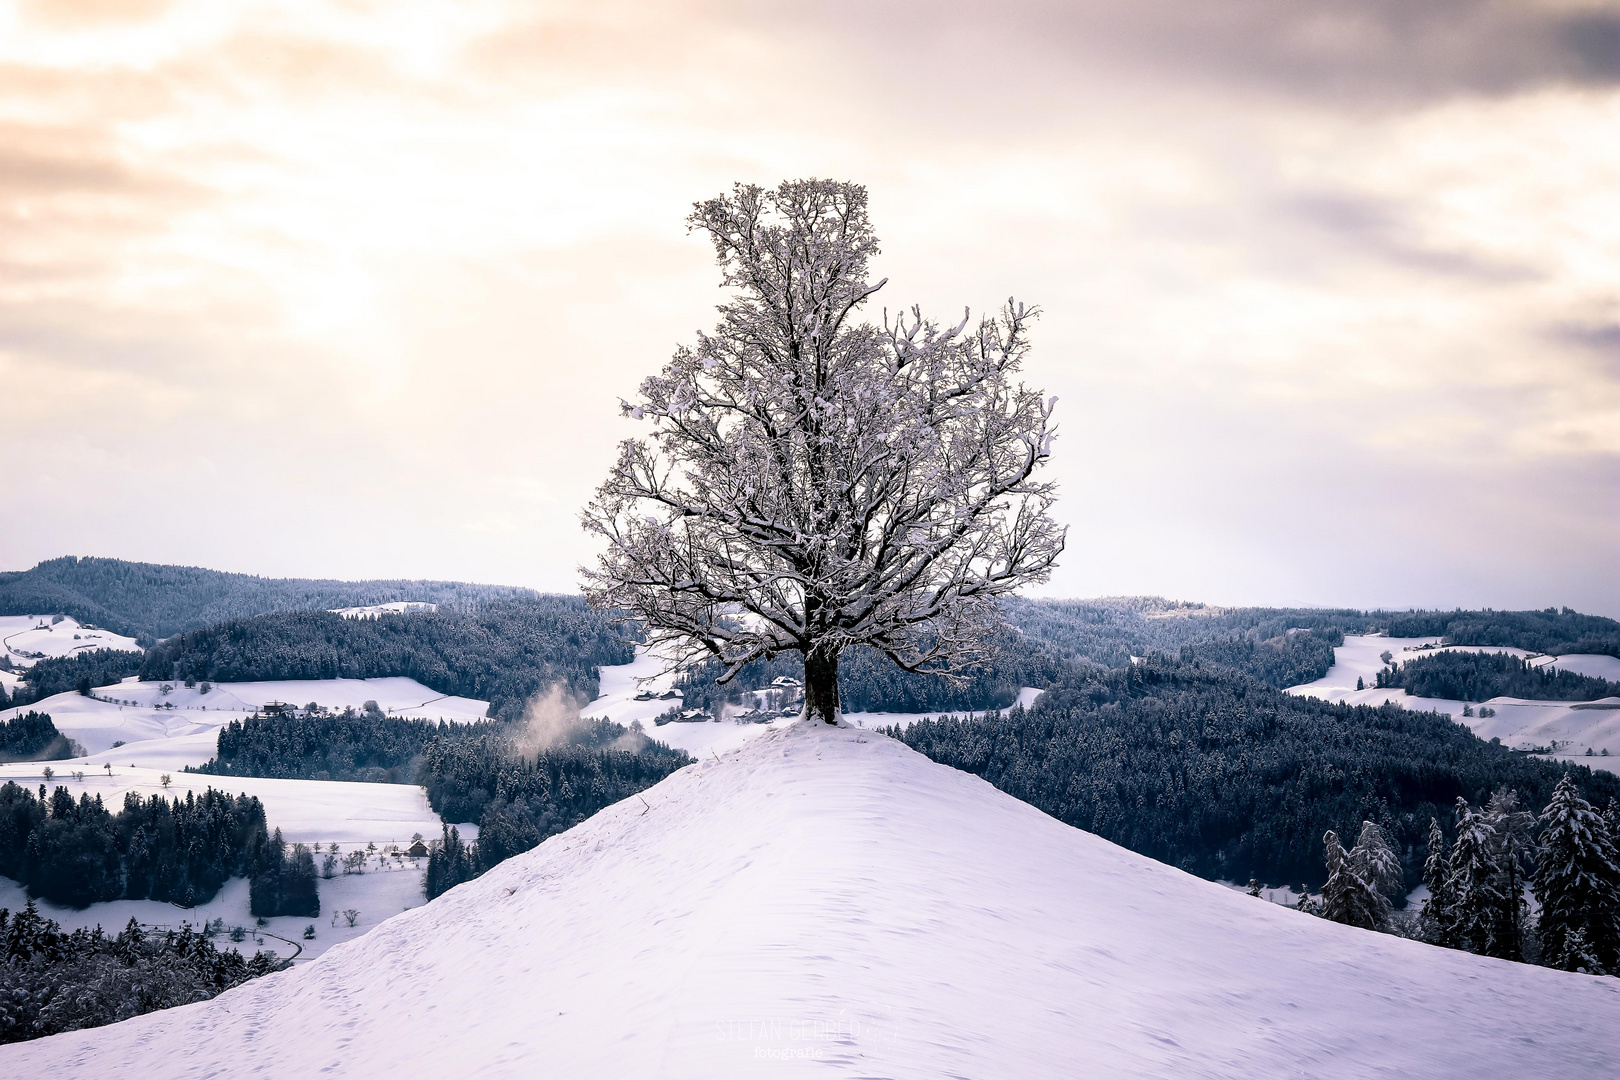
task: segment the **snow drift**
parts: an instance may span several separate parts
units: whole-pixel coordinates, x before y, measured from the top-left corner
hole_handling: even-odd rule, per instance
[[[1620,982],[1484,959],[1327,923],[1200,880],[1068,827],[987,785],[869,732],[797,724],[709,758],[525,854],[297,970],[268,977],[200,1004],[0,1050],[0,1072],[10,1075],[161,1077],[248,1076],[713,1077],[810,1074],[858,1077],[1504,1077],[1610,1077],[1620,1054]]]

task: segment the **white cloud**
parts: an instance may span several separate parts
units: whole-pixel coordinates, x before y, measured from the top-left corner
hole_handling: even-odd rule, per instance
[[[1045,307],[1030,376],[1064,399],[1059,462],[1077,542],[1053,589],[1070,594],[1148,590],[1225,601],[1402,602],[1514,603],[1620,610],[1614,577],[1620,366],[1615,360],[1620,154],[1612,139],[1620,97],[1569,41],[1570,14],[1519,14],[1524,49],[1503,45],[1502,16],[1468,7],[1468,35],[1428,35],[1390,53],[1386,11],[1349,28],[1306,18],[1277,53],[1243,65],[1242,27],[1274,10],[1252,4],[1198,41],[1150,16],[1121,21],[1066,4],[988,27],[973,12],[907,40],[878,35],[925,16],[890,4],[811,23],[770,13],[662,5],[176,5],[125,18],[0,13],[0,379],[13,403],[1,439],[12,505],[28,506],[27,527],[0,536],[0,564],[90,551],[274,573],[462,577],[568,588],[587,551],[574,517],[623,435],[615,401],[713,316],[715,278],[706,246],[681,228],[688,205],[738,181],[830,174],[869,183],[891,283],[878,302],[947,311],[998,304],[1010,291]],[[1570,537],[1550,567],[1524,563],[1549,534]],[[1301,73],[1298,56],[1333,57],[1338,81]],[[1391,93],[1351,93],[1385,71]],[[276,531],[243,525],[266,516],[300,525]]]

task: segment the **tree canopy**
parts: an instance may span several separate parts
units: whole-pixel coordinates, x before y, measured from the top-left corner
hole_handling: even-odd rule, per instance
[[[837,715],[837,659],[847,646],[867,645],[904,669],[958,677],[985,659],[1002,621],[996,598],[1046,576],[1063,546],[1063,532],[1048,515],[1056,490],[1036,475],[1051,453],[1053,403],[1017,381],[1036,311],[1011,300],[997,315],[944,327],[914,308],[878,325],[857,320],[860,310],[886,282],[868,280],[868,260],[879,251],[862,186],[848,183],[805,179],[767,190],[748,185],[697,205],[688,224],[712,238],[724,285],[733,291],[716,330],[679,349],[660,374],[647,378],[623,412],[653,425],[649,438],[630,438],[582,518],[607,544],[596,568],[586,572],[587,593],[599,606],[623,609],[646,623],[651,641],[681,662],[710,656],[725,665],[724,681],[752,661],[794,651],[805,655],[807,710],[830,722]]]

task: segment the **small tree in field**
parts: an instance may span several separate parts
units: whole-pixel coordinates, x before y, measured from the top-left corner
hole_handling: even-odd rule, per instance
[[[792,651],[804,655],[806,715],[836,723],[838,655],[848,646],[869,645],[907,671],[936,673],[957,682],[986,658],[1000,619],[996,598],[1045,578],[1063,547],[1063,531],[1048,517],[1055,487],[1035,477],[1050,452],[1052,404],[1016,381],[1035,310],[1010,302],[997,316],[944,329],[915,309],[879,326],[855,320],[860,309],[885,283],[867,281],[867,260],[878,251],[860,185],[810,180],[785,183],[773,192],[747,185],[697,206],[688,223],[711,236],[730,298],[717,330],[678,350],[660,374],[646,379],[624,413],[652,424],[650,437],[622,442],[618,460],[583,515],[584,526],[607,541],[597,567],[584,573],[592,603],[626,611],[646,625],[650,643],[679,664],[710,656],[724,664],[723,683],[750,661]]]

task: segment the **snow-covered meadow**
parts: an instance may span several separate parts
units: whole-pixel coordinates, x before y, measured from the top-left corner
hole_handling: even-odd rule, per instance
[[[213,756],[214,733],[232,719],[240,719],[274,701],[303,706],[312,702],[336,712],[348,707],[360,709],[366,701],[374,701],[390,716],[464,722],[484,717],[488,702],[440,694],[409,678],[268,681],[214,684],[205,693],[202,684],[189,688],[178,682],[141,682],[132,677],[117,684],[95,689],[89,698],[69,691],[30,705],[0,712],[0,719],[31,709],[49,713],[58,729],[90,751],[92,757],[111,751],[115,741],[124,743],[114,755],[118,760],[169,768],[199,765]]]
[[[793,721],[785,718],[765,723],[740,723],[728,717],[693,723],[672,722],[656,727],[655,719],[680,702],[666,699],[637,700],[638,694],[648,691],[658,694],[671,689],[674,677],[664,670],[665,662],[641,648],[632,664],[601,668],[600,695],[581,710],[583,716],[607,719],[626,726],[639,721],[648,736],[697,756],[732,750],[769,730],[781,728]],[[857,712],[843,714],[845,721],[855,727],[874,729],[893,725],[904,728],[919,719],[941,715],[936,711],[917,713]],[[1022,688],[1017,702],[1028,707],[1044,692],[1036,688]]]
[[[24,615],[20,616],[0,616],[0,652],[18,667],[28,667],[39,659],[60,657],[83,651],[105,649],[137,652],[142,651],[133,638],[115,634],[108,630],[83,625],[70,616]]]
[[[10,779],[30,787],[65,785],[72,794],[98,796],[115,811],[127,792],[183,798],[211,787],[260,798],[270,827],[279,828],[288,842],[339,846],[340,855],[368,845],[408,847],[415,833],[432,840],[441,833],[441,822],[420,786],[328,781],[214,776],[183,772],[185,766],[198,766],[215,756],[218,728],[275,700],[303,705],[311,701],[337,711],[372,700],[391,715],[467,722],[485,716],[487,702],[442,695],[408,678],[221,683],[204,693],[197,687],[130,680],[96,690],[94,698],[68,692],[22,708],[0,712],[0,719],[31,708],[51,714],[59,730],[93,751],[84,757],[63,761],[0,764],[0,784]],[[334,944],[356,938],[390,915],[423,901],[420,860],[370,861],[364,875],[340,875],[319,884],[322,912],[314,942],[301,938],[309,919],[273,918],[264,929],[302,945],[301,964]],[[82,926],[121,927],[131,916],[152,925],[202,924],[219,917],[229,925],[253,926],[245,880],[233,879],[211,903],[187,910],[154,901],[122,901],[95,904],[80,912],[41,902],[41,912],[70,929]],[[26,899],[16,884],[0,877],[0,908],[17,908]],[[296,950],[269,936],[263,947],[290,953]],[[477,825],[459,825],[465,839],[476,839]],[[346,909],[358,911],[354,928],[339,914]],[[242,949],[261,948],[250,939]]]
[[[1287,692],[1354,704],[1380,705],[1388,701],[1412,710],[1430,710],[1448,714],[1483,739],[1499,738],[1505,745],[1517,749],[1560,744],[1555,755],[1611,772],[1620,771],[1620,696],[1589,702],[1534,701],[1504,697],[1476,703],[1412,696],[1404,690],[1375,687],[1375,673],[1383,667],[1382,653],[1389,652],[1395,665],[1439,651],[1504,652],[1546,666],[1597,677],[1620,680],[1620,659],[1601,655],[1539,657],[1522,649],[1482,646],[1440,646],[1435,638],[1398,639],[1379,635],[1348,636],[1335,651],[1335,664],[1322,679],[1290,688]],[[1481,705],[1494,710],[1494,717],[1477,716]],[[1474,716],[1463,716],[1464,705],[1473,705]],[[1366,685],[1360,690],[1355,686],[1359,678]],[[1606,747],[1611,757],[1600,756]],[[1590,747],[1595,756],[1585,756]]]
[[[69,930],[99,926],[109,932],[119,932],[131,917],[147,927],[179,927],[184,923],[198,929],[218,918],[228,928],[242,926],[249,934],[239,945],[220,938],[221,947],[241,949],[246,955],[261,950],[295,958],[297,964],[307,963],[335,945],[358,938],[392,916],[425,903],[422,884],[425,859],[371,860],[364,874],[341,874],[318,883],[323,913],[314,919],[290,916],[269,918],[259,927],[249,910],[248,881],[233,877],[210,902],[188,909],[152,900],[102,902],[78,911],[44,901],[35,901],[42,915]],[[0,907],[19,911],[27,900],[25,891],[12,880],[0,876]],[[316,926],[316,937],[307,940],[303,933],[310,924]],[[345,911],[355,911],[355,924],[350,927]],[[340,845],[340,854],[364,845]]]
[[[434,603],[418,601],[395,601],[378,604],[355,607],[328,609],[333,613],[346,618],[377,618],[385,614],[396,614],[408,612],[435,612],[439,606]]]
[[[874,733],[797,723],[711,756],[484,875],[292,971],[256,980],[207,1002],[0,1049],[7,1074],[184,1078],[225,1075],[754,1077],[760,1075],[1045,1077],[1460,1078],[1609,1078],[1620,1055],[1620,986],[1614,981],[1494,960],[1326,922],[1209,883],[1064,825],[967,774],[944,767]]]

